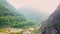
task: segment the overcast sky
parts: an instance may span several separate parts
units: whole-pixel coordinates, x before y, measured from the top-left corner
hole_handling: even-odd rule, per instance
[[[25,6],[30,6],[41,9],[44,11],[46,11],[46,13],[50,13],[49,14],[53,12],[56,8],[58,5],[60,1],[60,0],[6,0],[13,5],[16,9],[21,8]]]

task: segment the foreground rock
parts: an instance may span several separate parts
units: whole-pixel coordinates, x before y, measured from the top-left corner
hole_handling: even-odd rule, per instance
[[[55,13],[52,13],[50,17],[45,21],[42,23],[40,28],[37,33],[38,34],[60,34],[60,3],[58,7],[54,12]]]

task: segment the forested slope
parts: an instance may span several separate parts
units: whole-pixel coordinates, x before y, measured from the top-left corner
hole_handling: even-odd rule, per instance
[[[16,27],[20,28],[27,27],[29,24],[29,26],[34,24],[34,22],[33,21],[29,21],[26,17],[18,12],[17,11],[14,7],[5,0],[0,0],[0,27],[13,27],[18,28]],[[31,23],[32,23],[32,24],[31,25]]]

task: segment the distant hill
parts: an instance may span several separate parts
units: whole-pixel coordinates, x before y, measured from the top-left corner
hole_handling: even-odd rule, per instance
[[[48,18],[48,16],[50,16],[43,11],[35,8],[28,6],[24,6],[26,7],[19,8],[18,11],[19,12],[23,15],[25,16],[30,20],[36,20],[34,21],[39,22],[43,20]]]

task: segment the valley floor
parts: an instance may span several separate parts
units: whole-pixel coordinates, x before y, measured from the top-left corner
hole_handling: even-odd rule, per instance
[[[18,28],[1,28],[0,30],[0,34],[31,34],[36,30],[33,28],[28,28],[24,29]]]

